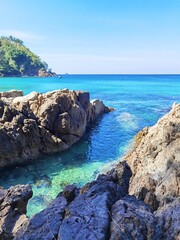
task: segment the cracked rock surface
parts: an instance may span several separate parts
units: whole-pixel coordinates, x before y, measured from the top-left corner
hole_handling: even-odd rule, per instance
[[[21,91],[0,92],[0,168],[17,164],[22,163],[35,157],[42,153],[53,153],[65,150],[80,139],[84,133],[87,126],[93,122],[104,113],[109,111],[109,108],[105,107],[102,101],[98,100],[90,101],[89,93],[80,91],[72,91],[65,89],[67,90],[58,90],[42,94],[37,92],[33,92],[23,97]]]
[[[166,203],[173,200],[175,198],[180,195],[180,104],[174,104],[170,112],[160,119],[154,126],[146,128],[141,131],[136,135],[135,140],[135,145],[133,149],[126,157],[126,159],[133,173],[130,183],[129,193],[134,195],[143,200],[150,205],[155,210],[160,206],[162,206]]]

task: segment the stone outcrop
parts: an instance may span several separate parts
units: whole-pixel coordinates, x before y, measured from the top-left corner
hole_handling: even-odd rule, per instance
[[[150,207],[143,202],[138,200],[134,197],[130,196],[125,196],[125,197],[115,203],[112,208],[112,218],[110,231],[111,233],[110,240],[116,240],[137,239],[137,240],[144,239],[155,239],[154,236],[155,230],[156,220],[152,212],[151,211]]]
[[[102,101],[98,100],[90,101],[89,93],[80,91],[71,91],[66,89],[64,90],[59,90],[45,93],[44,95],[37,92],[33,92],[23,97],[21,91],[13,91],[6,93],[0,93],[0,167],[11,166],[15,164],[24,163],[25,161],[37,156],[42,153],[53,153],[65,150],[66,149],[79,140],[84,133],[87,126],[97,119],[101,115],[110,110],[105,106]]]
[[[146,128],[139,132],[135,138],[135,145],[133,149],[126,157],[128,163],[132,170],[133,174],[131,179],[129,193],[135,195],[140,199],[151,205],[154,210],[168,202],[180,195],[180,104],[174,104],[171,111],[163,117],[152,127]]]
[[[48,71],[47,71],[43,69],[40,69],[38,72],[38,77],[53,77],[58,75],[54,72]]]
[[[0,221],[6,223],[1,228],[0,233],[5,239],[26,240],[39,239],[56,240],[78,240],[82,239],[93,240],[136,240],[180,240],[180,197],[177,188],[179,188],[179,175],[177,167],[180,161],[178,144],[179,136],[179,124],[180,104],[175,104],[170,112],[165,116],[154,126],[143,130],[136,136],[136,140],[134,148],[126,158],[127,161],[122,161],[111,170],[105,174],[99,175],[96,180],[79,189],[73,185],[67,186],[47,208],[29,219],[24,218],[23,220],[17,221],[16,217],[9,212],[0,215]],[[25,190],[28,194],[19,193],[17,199],[14,206],[14,200],[8,197],[14,196],[13,190],[16,194],[16,188],[9,190],[0,190],[0,205],[1,209],[7,204],[12,209],[18,209],[18,220],[21,210],[23,217],[25,212],[25,205],[17,203],[23,198],[23,203],[27,204],[27,200],[31,195],[31,190],[27,191]],[[171,171],[163,166],[166,164],[171,153],[174,157],[170,165]],[[163,194],[159,189],[162,183],[166,187]],[[18,189],[27,189],[27,186],[18,186]],[[152,153],[161,147],[161,151],[156,154]],[[9,228],[8,221],[8,215],[12,221]],[[6,221],[1,220],[5,215]],[[140,145],[143,149],[140,153]],[[177,176],[173,173],[177,170]],[[131,196],[132,192],[137,196]],[[144,160],[147,164],[142,164]],[[128,162],[132,166],[129,168]],[[10,191],[10,196],[6,193]],[[145,149],[147,150],[147,155]]]
[[[81,189],[71,186],[65,189],[52,203],[49,207],[23,223],[15,235],[16,240],[35,239],[53,239],[70,240],[81,239],[106,239],[109,234],[109,231],[111,219],[111,208],[118,199],[124,197],[128,192],[129,181],[131,174],[131,170],[125,162],[121,162],[115,169],[113,169],[105,175],[100,175],[97,180],[86,185]]]
[[[26,208],[28,200],[32,197],[32,190],[30,186],[26,185],[17,185],[17,186],[9,188],[8,190],[0,189],[0,239],[11,239],[13,235],[17,230],[21,223],[25,221],[26,217]]]

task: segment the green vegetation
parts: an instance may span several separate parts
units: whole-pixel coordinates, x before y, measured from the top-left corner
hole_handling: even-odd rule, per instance
[[[29,50],[20,39],[11,36],[9,37],[0,37],[0,76],[37,76],[39,71],[43,72],[47,72],[48,67],[47,63],[41,61],[41,59],[36,55]]]

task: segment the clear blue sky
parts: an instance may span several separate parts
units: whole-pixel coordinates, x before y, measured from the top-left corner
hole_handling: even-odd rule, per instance
[[[0,35],[12,35],[21,38],[28,47],[46,61],[53,70],[59,73],[130,73],[180,73],[180,0],[28,0],[0,0]]]

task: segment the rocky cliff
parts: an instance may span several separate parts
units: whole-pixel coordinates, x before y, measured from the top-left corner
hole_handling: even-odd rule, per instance
[[[134,195],[148,203],[152,206],[154,210],[168,202],[173,201],[173,199],[180,195],[180,104],[174,104],[171,111],[159,120],[154,126],[146,128],[139,132],[135,138],[135,145],[132,151],[127,155],[126,159],[128,163],[132,170],[133,174],[130,184],[129,193]]]
[[[60,90],[49,92],[42,94],[37,92],[33,92],[25,96],[19,91],[1,92],[0,95],[0,167],[11,166],[15,164],[23,163],[37,156],[42,153],[53,153],[65,150],[66,149],[79,140],[84,133],[88,124],[92,123],[100,116],[110,110],[99,100],[90,101],[90,97],[88,92],[76,91],[72,91],[65,89],[67,90]]]
[[[22,189],[17,198],[17,192],[16,187],[10,189],[11,195],[6,190],[0,189],[0,205],[4,206],[8,206],[11,211],[6,214],[1,214],[0,219],[1,227],[0,238],[5,239],[27,240],[36,239],[40,240],[45,239],[50,240],[54,239],[63,240],[124,240],[180,240],[180,200],[179,191],[180,187],[178,167],[180,162],[180,151],[179,147],[180,131],[179,124],[180,104],[175,104],[172,109],[167,115],[160,119],[156,125],[145,129],[137,134],[135,145],[131,152],[126,157],[126,161],[122,161],[106,174],[99,175],[96,181],[86,184],[83,188],[79,189],[73,185],[67,186],[47,208],[29,219],[25,218],[18,222],[16,213],[20,212],[18,202],[22,202],[21,199],[25,199],[25,205],[31,193],[27,186],[16,186]],[[25,207],[23,207],[21,216],[24,216]],[[171,159],[171,164],[168,163],[170,156],[174,156]],[[16,204],[10,199],[17,199]],[[9,229],[9,218],[12,223]],[[164,191],[159,191],[162,187],[162,183]]]

